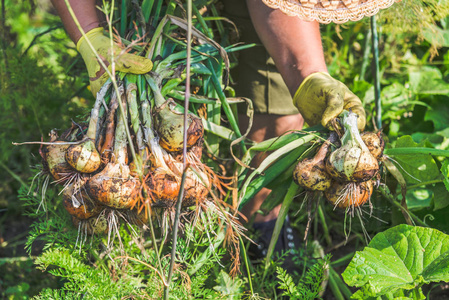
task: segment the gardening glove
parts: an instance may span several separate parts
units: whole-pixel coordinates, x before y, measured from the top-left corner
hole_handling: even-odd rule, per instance
[[[93,46],[109,70],[111,70],[110,65],[111,44],[110,39],[103,34],[103,28],[99,27],[91,30],[77,42],[77,48],[82,56],[87,68],[91,85],[91,91],[95,97],[97,93],[109,77],[98,61],[96,56],[86,40],[86,37]],[[122,50],[124,50],[114,43],[113,47],[115,60],[115,70],[127,73],[142,74],[150,72],[153,66],[152,61],[143,57],[137,55],[126,53],[121,54]]]
[[[328,73],[318,72],[307,76],[298,89],[293,98],[293,102],[308,124],[311,126],[321,123],[325,127],[332,129],[330,121],[336,118],[344,110],[350,110],[358,115],[358,127],[362,132],[366,123],[366,116],[360,99],[355,94],[351,92],[345,84],[333,78]]]

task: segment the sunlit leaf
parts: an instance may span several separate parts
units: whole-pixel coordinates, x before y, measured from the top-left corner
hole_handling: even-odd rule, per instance
[[[392,228],[376,235],[365,249],[357,252],[347,268],[342,275],[346,283],[351,286],[362,287],[367,296],[380,296],[400,290],[411,290],[432,282],[449,281],[449,236],[435,229],[407,225],[403,224]]]
[[[418,94],[439,95],[445,95],[449,94],[449,83],[444,81],[441,72],[438,68],[434,67],[423,67],[415,71],[409,73],[410,85],[413,92]]]
[[[449,30],[445,30],[440,28],[434,25],[424,31],[424,37],[427,41],[436,43],[437,44],[444,47],[449,47]]]

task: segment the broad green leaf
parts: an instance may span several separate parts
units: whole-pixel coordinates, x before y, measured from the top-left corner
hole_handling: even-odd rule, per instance
[[[425,140],[428,140],[432,145],[437,146],[441,144],[444,140],[445,132],[430,133],[424,132],[416,132],[410,135],[414,138],[412,139],[418,143],[419,143]],[[447,133],[448,135],[449,133],[449,129]]]
[[[399,165],[398,169],[399,169],[408,183],[416,184],[430,181],[434,180],[441,179],[441,175],[437,165],[431,155],[427,154],[412,154],[414,155],[407,154],[403,155],[399,154],[392,157]],[[411,147],[426,147],[426,141],[419,144],[415,143],[411,137],[412,136],[403,136],[397,140],[394,148]]]
[[[420,188],[416,188],[411,190],[407,190],[406,196],[407,204],[408,209],[412,209],[410,210],[422,208],[429,207],[431,201],[434,194],[432,190],[433,189],[428,188],[424,186],[424,187]]]
[[[449,127],[449,108],[447,104],[449,99],[445,97],[442,97],[437,100],[431,102],[431,107],[427,109],[424,120],[433,122],[435,131],[442,131],[440,134],[444,135],[444,131]]]
[[[445,184],[440,184],[442,183],[437,184],[432,188],[433,192],[433,207],[434,211],[442,209],[448,206],[449,206],[449,201],[448,186],[445,181]],[[446,176],[446,182],[447,180],[447,174]]]
[[[447,47],[449,47],[449,30],[445,30],[435,25],[432,26],[426,30],[425,30],[423,34],[425,39],[431,43],[436,44],[440,46]]]
[[[203,119],[202,120],[203,125],[205,131],[212,133],[224,139],[230,140],[234,140],[236,138],[235,133],[231,130],[225,127],[216,124],[210,121]]]
[[[409,73],[410,86],[413,92],[417,94],[434,95],[445,95],[449,94],[449,83],[445,82],[441,72],[438,68],[434,67],[422,67],[415,71]]]
[[[406,297],[404,296],[402,291],[394,293],[389,292],[380,296],[369,296],[370,292],[365,289],[362,288],[356,292],[351,296],[351,299],[368,300],[418,300],[411,297]]]
[[[449,281],[449,236],[435,229],[407,225],[403,224],[377,234],[363,251],[358,251],[342,275],[348,285],[362,288],[362,292],[371,297],[376,297],[390,293],[394,294],[401,289],[405,291],[414,289],[430,282]]]
[[[382,89],[382,105],[393,106],[393,109],[397,110],[399,108],[398,107],[402,106],[407,105],[409,98],[409,89],[408,89],[401,84],[397,82],[393,83],[394,84],[389,85]]]

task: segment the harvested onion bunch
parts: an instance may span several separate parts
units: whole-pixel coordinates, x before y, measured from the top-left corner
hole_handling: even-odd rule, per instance
[[[318,192],[316,193],[324,192],[324,196],[336,207],[344,209],[353,209],[362,205],[369,200],[373,192],[373,179],[378,172],[379,168],[379,161],[382,156],[384,146],[384,142],[380,134],[368,132],[360,134],[357,127],[357,114],[350,112],[344,112],[342,116],[342,122],[344,126],[344,133],[341,139],[341,147],[336,147],[336,143],[335,133],[331,133],[330,138],[322,144],[319,150],[313,158],[304,159],[298,163],[293,173],[293,178],[297,184],[301,186],[310,193]],[[331,147],[335,147],[334,151],[330,152]]]

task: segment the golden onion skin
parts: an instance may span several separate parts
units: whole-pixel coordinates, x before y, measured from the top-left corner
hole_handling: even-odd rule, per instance
[[[64,144],[58,145],[60,143],[65,143],[56,141],[51,145],[44,145],[42,148],[42,153],[46,164],[50,173],[55,180],[59,180],[64,178],[74,173],[74,169],[66,162],[65,157],[66,150],[68,149],[69,145]]]
[[[188,207],[189,206],[196,205],[203,202],[207,197],[209,193],[208,188],[204,185],[210,185],[208,178],[203,174],[201,181],[193,172],[189,170],[185,182],[185,193],[183,201],[182,206]]]
[[[73,216],[79,219],[83,220],[99,215],[104,208],[104,206],[92,200],[87,194],[84,190],[83,190],[75,195],[73,195],[73,188],[67,188],[63,194],[63,204],[68,213]],[[73,205],[72,197],[76,197],[80,204],[79,208]]]
[[[156,121],[156,130],[160,139],[159,144],[166,150],[170,152],[177,152],[183,150],[183,137],[184,119],[183,114],[176,113],[170,109],[170,106],[174,104],[169,100],[167,104],[157,114],[155,119]],[[187,148],[192,147],[198,140],[198,139],[204,135],[204,127],[200,118],[190,113],[186,116],[188,117],[187,122],[188,127],[187,132]]]
[[[95,146],[95,143],[91,139],[87,139],[83,142],[75,145],[71,145],[67,150],[65,156],[66,162],[76,170],[82,173],[92,173],[96,171],[100,167],[101,163],[101,157]]]
[[[107,206],[118,209],[126,209],[131,207],[136,201],[140,187],[140,181],[134,177],[126,176],[126,173],[129,174],[129,169],[122,173],[121,170],[120,165],[111,163],[109,163],[102,171],[92,176],[86,183],[86,190],[91,198]]]
[[[202,137],[197,140],[197,142],[187,151],[187,155],[189,156],[193,156],[199,160],[201,160],[202,156],[203,145],[204,141]],[[173,158],[177,161],[182,163],[183,161],[183,151],[180,151],[176,153],[172,153]]]
[[[369,151],[365,151],[359,148],[345,145],[331,153],[331,154],[326,161],[326,170],[333,179],[343,182],[349,181],[354,182],[361,182],[370,180],[378,172],[379,168],[378,161]]]
[[[293,173],[293,178],[296,183],[301,186],[310,191],[324,191],[330,187],[332,180],[326,170],[325,160],[331,144],[335,141],[336,137],[335,135],[331,135],[328,140],[323,143],[320,147],[318,151],[313,158],[301,161],[297,164]]]
[[[152,194],[154,201],[151,206],[158,207],[172,207],[176,202],[178,197],[180,186],[180,182],[177,182],[175,178],[167,173],[161,172],[156,171],[149,179],[147,183]]]
[[[147,182],[147,183],[155,201],[152,205],[154,207],[171,207],[175,205],[178,199],[180,188],[180,183],[172,176],[163,172],[156,171]],[[197,177],[192,171],[188,171],[184,185],[184,196],[182,206],[185,207],[194,205],[203,202],[206,198],[209,192],[207,188]],[[203,178],[202,181],[208,182],[207,178]]]
[[[363,141],[368,148],[371,154],[378,160],[382,157],[385,146],[385,142],[382,137],[380,130],[379,133],[369,132],[365,132],[361,133],[361,137]]]
[[[371,179],[375,176],[379,169],[378,161],[377,160],[371,153],[366,151],[362,151],[361,156],[360,154],[359,160],[355,169],[354,170],[351,178],[353,182],[362,182],[367,181]]]
[[[317,162],[312,159],[305,159],[297,164],[293,173],[293,178],[295,182],[299,185],[303,187],[307,190],[316,191],[324,191],[328,189],[331,185],[332,181],[330,177],[327,173],[325,163],[323,160]]]
[[[325,196],[328,201],[339,208],[345,209],[348,208],[352,208],[360,206],[367,202],[370,198],[373,192],[373,185],[372,181],[368,181],[364,182],[356,183],[351,182],[347,183],[342,182],[334,181],[329,189],[324,192]]]

